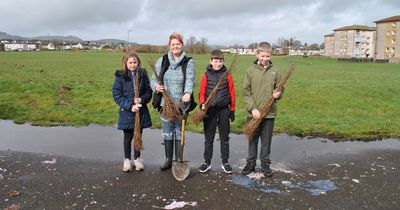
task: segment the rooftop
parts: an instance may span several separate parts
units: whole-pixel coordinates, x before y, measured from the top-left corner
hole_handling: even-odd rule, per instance
[[[333,31],[337,31],[354,30],[358,30],[371,31],[375,31],[376,29],[375,27],[371,27],[364,25],[352,25],[350,26],[345,26],[340,28],[334,29],[333,30]]]
[[[394,16],[379,20],[375,21],[375,23],[389,22],[396,21],[400,21],[400,15],[396,16]]]

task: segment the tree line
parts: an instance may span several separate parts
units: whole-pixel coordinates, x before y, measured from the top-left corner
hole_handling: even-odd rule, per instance
[[[190,36],[185,42],[185,52],[192,54],[202,54],[210,52],[210,48],[207,43],[209,39],[202,37],[198,40],[195,36]],[[164,53],[168,51],[168,46],[164,45],[154,45],[147,44],[143,45],[135,45],[128,48],[135,50],[136,52],[143,53]]]
[[[310,44],[304,43],[304,44],[299,40],[293,37],[287,38],[279,37],[276,43],[272,43],[272,49],[281,48],[286,48],[295,49],[304,48],[310,50],[315,50],[324,49],[324,43],[320,44],[314,43]],[[201,54],[208,53],[212,50],[208,44],[208,39],[203,37],[198,39],[194,36],[190,36],[185,42],[185,52],[192,54]],[[140,53],[164,53],[168,51],[168,45],[154,45],[146,44],[142,45],[140,44],[136,44],[127,48],[132,49]],[[250,43],[247,47],[241,44],[235,44],[228,47],[228,48],[243,49],[247,48],[250,49],[256,49],[258,44],[259,43],[253,42],[255,43]]]

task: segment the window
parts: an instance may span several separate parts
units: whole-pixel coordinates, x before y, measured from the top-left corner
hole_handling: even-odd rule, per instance
[[[393,44],[397,42],[396,41],[395,39],[392,39],[392,42]]]
[[[392,31],[392,35],[395,35],[396,34],[395,31]]]
[[[392,26],[395,27],[396,27],[396,23],[392,23]]]
[[[394,52],[395,50],[394,46],[393,48],[392,46],[391,52]]]
[[[387,35],[390,35],[390,31],[387,31]]]
[[[386,52],[389,52],[389,48],[387,46],[386,48]]]

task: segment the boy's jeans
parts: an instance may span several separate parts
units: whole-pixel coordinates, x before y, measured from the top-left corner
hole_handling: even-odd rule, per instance
[[[249,143],[248,150],[248,156],[247,161],[256,161],[257,159],[257,152],[258,142],[260,138],[261,140],[261,144],[260,159],[262,163],[268,163],[269,165],[270,159],[271,146],[273,127],[274,123],[274,119],[263,119],[260,124],[258,128],[254,134],[252,139]],[[248,122],[249,121],[253,118],[248,118]]]

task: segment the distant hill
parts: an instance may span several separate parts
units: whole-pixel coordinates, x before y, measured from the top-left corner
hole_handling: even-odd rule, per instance
[[[83,40],[78,37],[72,36],[46,36],[28,37],[23,37],[15,35],[11,35],[4,32],[0,32],[0,39],[4,39],[19,40],[36,40],[49,41],[53,40],[64,41],[78,42],[82,42]]]
[[[0,32],[0,39],[5,39],[20,40],[25,40],[27,39],[19,36],[17,36],[8,34],[4,32]]]
[[[27,39],[40,40],[45,41],[49,41],[53,40],[69,42],[82,42],[83,40],[78,37],[73,36],[69,35],[71,36],[40,36],[29,38],[25,38]]]
[[[209,45],[207,46],[211,49],[224,49],[229,48],[229,47],[222,45]]]
[[[20,40],[33,40],[50,41],[54,40],[66,42],[82,42],[86,41],[78,37],[70,35],[71,36],[44,36],[28,37],[24,37],[13,35],[8,34],[4,32],[0,32],[0,39]],[[121,43],[135,45],[140,45],[137,43],[132,42],[128,43],[127,41],[118,39],[102,39],[98,40],[91,40],[91,42],[106,43],[110,43],[117,44]]]
[[[128,43],[127,41],[118,39],[102,39],[98,40],[91,40],[91,42],[107,43],[112,43],[116,44],[121,43],[133,45],[139,45],[138,43],[130,42]]]
[[[94,42],[108,43],[112,42],[110,43],[127,43],[127,41],[118,39],[101,39],[99,40],[91,40]]]

